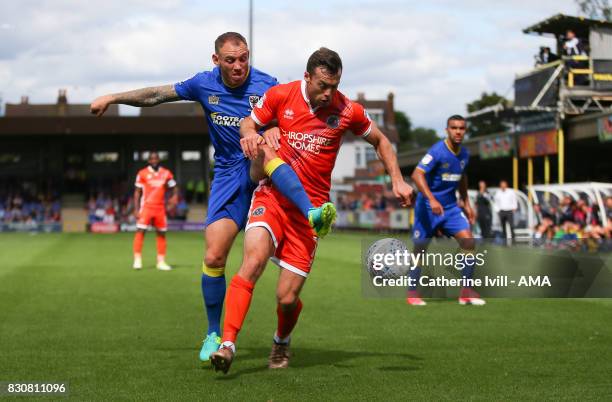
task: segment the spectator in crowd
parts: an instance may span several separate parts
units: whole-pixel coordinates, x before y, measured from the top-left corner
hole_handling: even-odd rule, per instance
[[[387,208],[387,203],[385,197],[381,194],[377,194],[373,206],[375,210],[380,211],[385,211]]]
[[[550,48],[551,47],[542,46],[541,45],[539,54],[536,57],[536,65],[542,65],[550,63],[559,60],[559,56],[552,52]]]
[[[582,41],[578,38],[573,30],[567,30],[565,41],[563,45],[564,53],[567,56],[587,56],[586,47]],[[566,69],[583,69],[588,68],[588,61],[582,60],[566,60]],[[576,74],[573,82],[577,85],[584,85],[588,84],[588,76],[584,74]]]
[[[574,214],[575,202],[570,196],[564,196],[561,201],[559,207],[559,220],[561,224],[565,221],[570,221],[574,218]]]
[[[578,38],[573,30],[567,30],[566,32],[565,41],[563,45],[564,52],[566,56],[577,56],[586,55],[586,50],[584,45],[580,39]]]
[[[504,239],[507,239],[507,226],[509,225],[510,229],[511,243],[515,240],[514,227],[514,214],[518,209],[518,201],[514,190],[508,188],[508,184],[506,180],[500,180],[500,188],[496,193],[494,199],[496,208],[498,212],[503,232]]]
[[[486,182],[482,180],[478,182],[479,190],[475,202],[476,206],[477,220],[478,225],[480,228],[482,239],[490,239],[492,236],[491,232],[492,220],[492,215],[491,196],[488,192]]]
[[[8,191],[4,185],[5,190],[0,192],[0,223],[19,224],[25,224],[33,228],[42,223],[49,223],[61,221],[61,205],[59,200],[50,193],[46,195],[36,192],[36,186],[24,183],[14,189],[11,185]]]

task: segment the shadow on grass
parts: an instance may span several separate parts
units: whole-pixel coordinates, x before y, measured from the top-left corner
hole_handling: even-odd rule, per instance
[[[394,363],[399,359],[407,361],[406,365],[381,366],[371,365],[374,368],[383,371],[416,371],[422,368],[414,363],[423,361],[422,357],[416,355],[403,353],[391,353],[360,351],[331,350],[325,349],[303,348],[298,347],[291,350],[291,358],[290,369],[307,368],[319,366],[331,366],[337,368],[354,368],[353,361],[362,358],[369,358],[376,357],[379,361],[387,363],[392,359]],[[247,375],[269,370],[267,367],[267,359],[271,348],[241,348],[238,353],[229,374],[224,376],[219,376],[217,380],[231,380],[237,378],[242,375]],[[240,362],[246,360],[260,360],[262,364],[255,367],[239,370]]]

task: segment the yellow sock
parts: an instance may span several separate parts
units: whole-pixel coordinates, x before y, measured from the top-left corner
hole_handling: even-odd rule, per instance
[[[269,178],[272,174],[277,168],[285,163],[282,159],[277,157],[265,164],[264,171]]]
[[[204,263],[202,265],[202,269],[203,273],[210,277],[219,277],[223,275],[225,271],[225,267],[219,267],[215,268],[209,267]]]

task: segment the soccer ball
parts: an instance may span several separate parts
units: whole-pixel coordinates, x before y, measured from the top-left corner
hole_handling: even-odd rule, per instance
[[[385,279],[396,279],[409,274],[412,259],[407,256],[409,253],[407,247],[404,242],[394,238],[386,238],[377,241],[370,246],[367,252],[366,265],[368,272],[372,278],[377,277],[381,277]]]

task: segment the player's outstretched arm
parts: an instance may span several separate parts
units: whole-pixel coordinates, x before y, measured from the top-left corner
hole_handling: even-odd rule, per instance
[[[394,195],[400,200],[400,204],[404,207],[409,207],[412,203],[413,188],[406,183],[401,173],[397,159],[397,157],[390,142],[373,121],[370,133],[365,139],[368,142],[375,147],[377,154],[391,178]]]
[[[143,88],[120,93],[106,95],[96,98],[91,104],[90,109],[91,113],[101,117],[107,109],[110,104],[122,104],[140,107],[148,107],[157,105],[162,103],[176,101],[181,99],[177,93],[173,84],[160,86]]]

